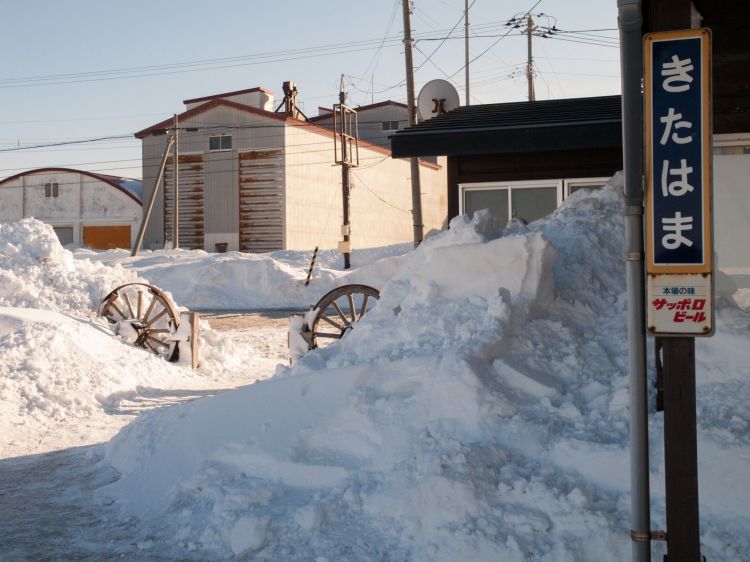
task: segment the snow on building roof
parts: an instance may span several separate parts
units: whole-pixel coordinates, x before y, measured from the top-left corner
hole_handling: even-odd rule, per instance
[[[41,173],[57,172],[74,173],[82,174],[101,181],[110,185],[121,191],[140,204],[143,205],[143,184],[142,180],[98,173],[75,169],[60,167],[43,167],[22,172],[6,178],[0,181],[0,186],[23,176]]]

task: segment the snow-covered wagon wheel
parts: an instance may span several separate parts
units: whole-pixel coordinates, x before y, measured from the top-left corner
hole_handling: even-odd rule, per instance
[[[179,325],[179,315],[174,305],[164,292],[152,285],[141,283],[130,283],[116,288],[103,299],[99,313],[111,323],[115,332],[135,345],[147,349],[169,361],[177,360],[177,343],[167,338],[175,334]]]
[[[367,311],[379,298],[379,290],[366,285],[353,284],[339,287],[324,295],[313,308],[316,312],[310,327],[311,334],[310,349],[324,347],[334,341],[342,338],[344,334],[352,328],[352,324],[361,319]]]

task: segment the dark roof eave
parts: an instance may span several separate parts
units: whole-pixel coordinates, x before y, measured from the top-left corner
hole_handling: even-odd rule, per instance
[[[602,121],[573,124],[569,123],[531,127],[475,128],[470,129],[421,132],[405,130],[391,137],[392,155],[396,158],[420,156],[455,156],[489,154],[509,154],[525,152],[531,153],[558,150],[590,149],[600,147],[620,147],[622,142],[621,122],[617,120],[602,120]]]

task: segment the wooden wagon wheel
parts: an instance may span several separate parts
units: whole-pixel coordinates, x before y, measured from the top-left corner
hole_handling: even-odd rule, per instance
[[[379,290],[366,285],[351,284],[337,288],[324,295],[312,309],[317,311],[310,328],[311,333],[310,348],[324,347],[334,341],[342,338],[344,334],[352,328],[352,324],[360,319],[379,297]]]
[[[114,325],[114,332],[136,345],[149,350],[170,361],[176,361],[178,354],[177,342],[168,340],[177,330],[179,323],[179,315],[174,305],[164,292],[152,285],[141,283],[130,283],[116,288],[103,299],[99,313]]]

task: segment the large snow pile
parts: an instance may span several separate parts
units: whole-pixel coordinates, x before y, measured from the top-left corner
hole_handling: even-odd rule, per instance
[[[180,400],[190,396],[188,389],[223,389],[236,375],[241,363],[252,365],[254,351],[239,346],[207,329],[204,341],[204,365],[198,372],[169,363],[145,350],[124,344],[111,332],[106,324],[47,310],[0,307],[0,458],[106,440],[120,427],[105,418],[114,416],[127,420],[138,412],[138,404],[148,405]],[[219,358],[227,355],[235,359],[224,365]],[[251,382],[255,377],[246,376],[243,381]]]
[[[42,308],[56,311],[75,312],[87,314],[97,309],[102,298],[117,286],[139,280],[135,273],[116,265],[112,267],[86,260],[75,260],[71,252],[62,248],[52,226],[31,218],[11,223],[0,223],[0,306]]]
[[[527,226],[513,225],[499,238],[487,216],[453,222],[449,232],[422,245],[384,287],[380,302],[341,342],[306,357],[282,376],[246,388],[141,416],[108,444],[105,464],[119,470],[121,479],[101,491],[101,499],[121,504],[125,516],[140,520],[146,545],[156,542],[182,559],[352,560],[467,560],[622,561],[629,557],[628,409],[622,210],[619,179],[612,188],[575,193],[554,215]],[[710,560],[740,560],[750,551],[750,443],[747,439],[750,363],[749,318],[738,311],[722,310],[717,337],[699,344],[699,432],[703,549]],[[651,418],[654,528],[664,527],[660,415]]]
[[[112,333],[107,321],[94,315],[103,296],[119,285],[142,280],[134,273],[116,264],[110,265],[75,258],[61,246],[51,226],[33,219],[0,225],[0,458],[105,440],[144,407],[192,397],[188,389],[202,389],[205,393],[249,383],[269,375],[257,369],[259,358],[251,347],[213,330],[204,322],[201,328],[201,368],[195,372],[169,363],[144,350],[125,343]]]
[[[380,288],[398,269],[405,259],[403,254],[412,249],[412,244],[389,246],[390,247],[355,250],[352,255],[352,270],[342,271],[341,254],[334,250],[322,250],[318,253],[310,284],[306,286],[305,281],[313,252],[283,251],[261,254],[233,252],[218,254],[197,250],[147,251],[134,258],[122,250],[95,252],[88,250],[77,250],[75,256],[80,259],[96,261],[114,266],[121,266],[149,279],[152,283],[171,293],[177,302],[191,309],[244,309],[305,308],[315,303],[328,291],[343,284],[362,283]]]

